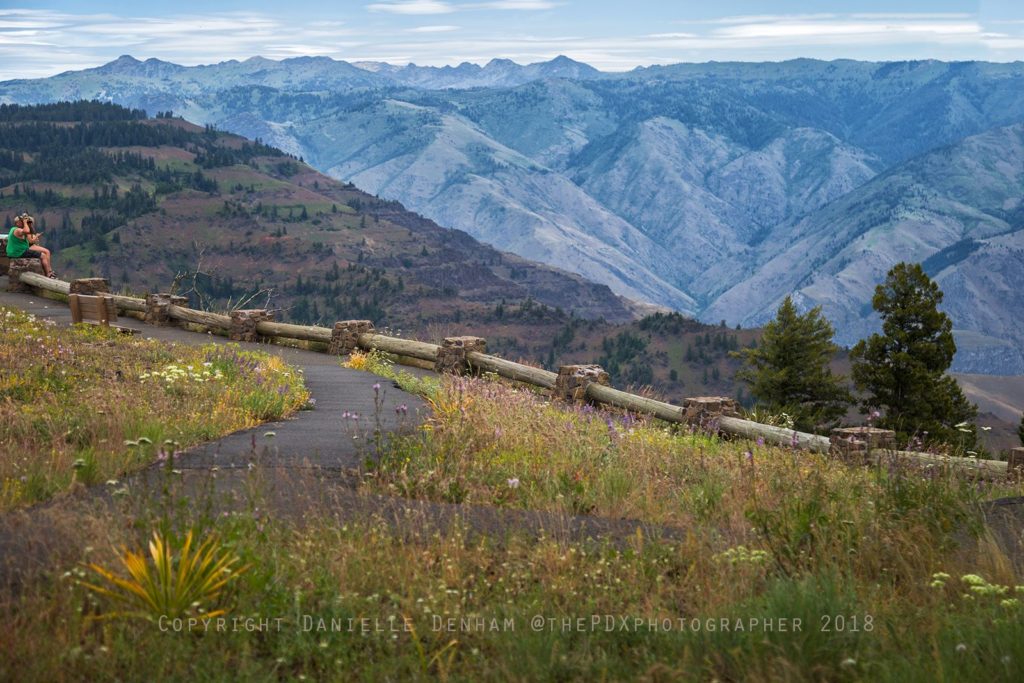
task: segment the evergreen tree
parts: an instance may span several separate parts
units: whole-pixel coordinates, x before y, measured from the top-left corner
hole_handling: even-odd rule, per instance
[[[918,264],[899,263],[890,270],[884,282],[877,287],[871,304],[882,318],[882,332],[857,343],[851,352],[855,386],[868,395],[862,401],[862,412],[884,409],[879,425],[896,431],[902,439],[914,435],[928,442],[957,443],[969,448],[976,443],[976,430],[969,422],[977,416],[977,408],[968,401],[954,379],[946,374],[956,351],[950,317],[937,309],[944,295]]]
[[[779,308],[775,319],[765,326],[760,345],[733,353],[745,361],[745,366],[736,377],[747,382],[753,397],[769,411],[792,415],[796,429],[815,431],[832,426],[853,399],[844,384],[844,377],[832,373],[829,363],[838,348],[832,341],[834,329],[817,306],[801,316],[788,295]]]
[[[1017,431],[1019,439],[1021,442],[1022,446],[1024,446],[1024,415],[1023,415]]]

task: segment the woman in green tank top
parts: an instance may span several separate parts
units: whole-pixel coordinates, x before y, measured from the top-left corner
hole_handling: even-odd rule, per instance
[[[56,276],[51,266],[50,250],[38,245],[38,236],[34,231],[34,219],[25,213],[17,217],[15,221],[15,227],[11,228],[9,232],[6,247],[6,255],[10,258],[39,258],[47,277],[55,278]]]

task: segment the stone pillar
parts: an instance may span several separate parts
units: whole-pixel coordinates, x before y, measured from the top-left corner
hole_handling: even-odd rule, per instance
[[[586,391],[588,385],[595,382],[604,385],[609,385],[609,375],[600,365],[569,365],[560,367],[558,373],[552,393],[552,399],[568,402],[586,402]]]
[[[168,313],[169,305],[185,306],[188,301],[186,297],[176,296],[166,293],[146,294],[146,310],[144,316],[145,322],[158,326],[171,326],[173,322]]]
[[[468,336],[446,337],[443,341],[443,345],[439,347],[435,363],[435,372],[461,375],[469,372],[470,368],[467,358],[467,353],[472,352],[486,353],[486,340],[480,337]]]
[[[1024,479],[1024,448],[1020,447],[1010,449],[1007,460],[1007,475],[1010,480],[1019,480]]]
[[[8,272],[8,283],[7,290],[8,292],[29,294],[33,293],[33,289],[19,280],[21,273],[28,272],[36,273],[40,275],[45,275],[40,259],[31,258],[14,258],[10,260]]]
[[[94,295],[104,293],[110,293],[109,281],[104,278],[82,278],[71,281],[69,294]]]
[[[830,436],[830,455],[852,463],[868,464],[871,451],[876,449],[895,450],[896,442],[896,436],[894,430],[889,430],[865,426],[863,427],[849,427],[832,429]]]
[[[349,320],[335,322],[328,352],[333,355],[346,355],[358,348],[358,338],[360,334],[375,332],[373,322],[366,320]]]
[[[229,332],[229,339],[233,341],[246,342],[258,341],[260,337],[255,326],[260,322],[273,320],[273,315],[264,309],[231,310],[231,326]]]
[[[698,427],[706,427],[724,416],[733,417],[740,417],[737,401],[728,397],[712,396],[685,398],[683,402],[683,418],[687,424]]]

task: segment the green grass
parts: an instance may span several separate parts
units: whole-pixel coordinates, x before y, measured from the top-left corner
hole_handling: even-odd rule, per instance
[[[356,522],[342,525],[328,518],[312,518],[301,528],[235,513],[215,520],[204,532],[216,531],[222,545],[252,567],[234,581],[224,626],[195,624],[130,619],[95,622],[90,617],[117,609],[117,604],[92,594],[75,581],[89,576],[79,567],[34,589],[0,611],[8,627],[0,675],[25,680],[115,680],[140,677],[163,680],[613,680],[873,681],[1018,680],[1024,660],[1024,626],[1019,607],[1003,607],[998,596],[960,597],[966,585],[956,577],[940,588],[916,583],[901,587],[888,580],[873,586],[852,581],[837,562],[831,568],[791,575],[780,573],[769,563],[724,560],[693,539],[673,544],[639,537],[622,545],[569,543],[511,535],[497,541],[456,531],[444,536],[423,531],[422,519],[407,519],[401,536],[380,523]],[[114,566],[113,554],[99,550],[89,560]],[[263,618],[265,630],[249,631]]]
[[[107,568],[118,567],[116,544],[138,551],[154,531],[216,539],[219,547],[249,568],[211,608],[227,610],[227,622],[178,630],[158,619],[95,619],[119,608],[77,583],[89,575],[79,562],[57,564],[0,605],[7,631],[0,659],[0,677],[24,680],[467,680],[848,681],[1019,680],[1024,672],[1024,582],[1005,554],[985,535],[978,503],[1020,487],[984,487],[947,472],[852,467],[822,457],[682,431],[615,413],[555,404],[491,378],[415,378],[373,353],[351,357],[347,365],[377,372],[428,398],[435,412],[417,433],[379,442],[379,460],[366,472],[361,491],[546,512],[548,535],[461,525],[440,534],[429,511],[376,519],[330,504],[291,523],[270,508],[259,469],[248,475],[247,497],[228,514],[207,514],[208,504],[189,493],[189,503],[132,501],[135,506],[91,520],[71,519],[83,548],[68,554]],[[561,512],[646,521],[643,531],[587,540],[566,538]],[[294,483],[294,495],[320,490],[321,483],[313,475]]]
[[[274,356],[240,351],[237,347],[210,345],[201,347],[175,346],[121,335],[106,328],[81,326],[61,330],[20,311],[0,308],[0,465],[0,509],[41,501],[77,483],[93,484],[116,479],[155,460],[159,451],[174,451],[296,411],[309,399],[300,374]]]

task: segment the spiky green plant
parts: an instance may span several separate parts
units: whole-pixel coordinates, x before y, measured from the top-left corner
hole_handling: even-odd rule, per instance
[[[226,586],[246,570],[248,566],[233,568],[241,561],[237,556],[225,550],[213,535],[193,550],[193,533],[190,529],[177,553],[173,543],[156,531],[148,546],[149,556],[123,548],[119,558],[130,577],[125,578],[94,563],[85,566],[101,578],[105,585],[81,582],[87,589],[106,597],[123,606],[121,610],[105,613],[102,618],[127,617],[139,617],[151,620],[162,616],[173,618],[200,610],[205,617],[216,617],[225,613],[224,609],[208,609],[216,604]]]

